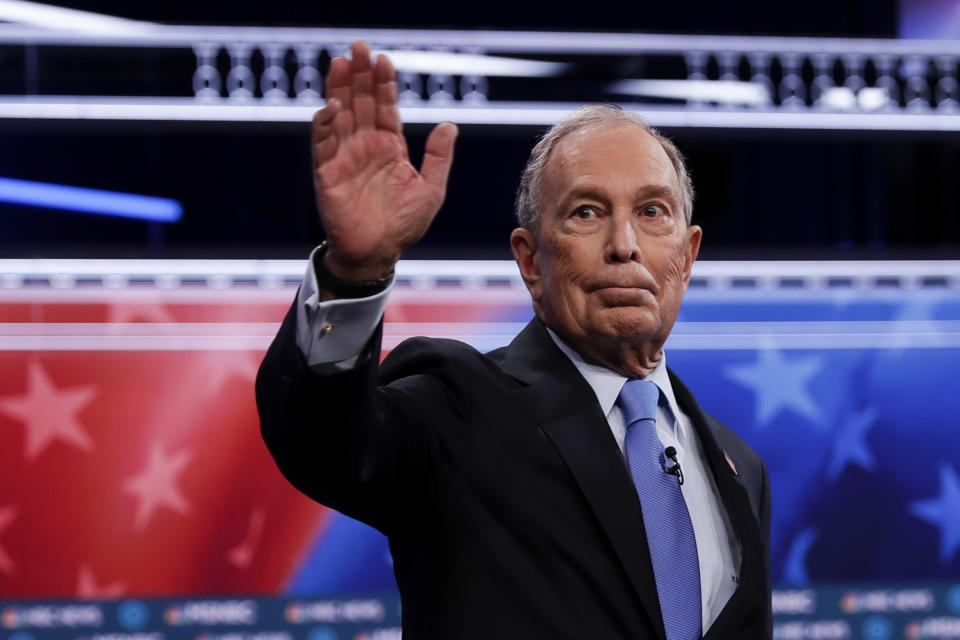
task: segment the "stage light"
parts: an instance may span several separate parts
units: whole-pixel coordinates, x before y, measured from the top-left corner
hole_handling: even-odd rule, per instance
[[[695,102],[715,102],[721,104],[736,104],[759,107],[771,104],[772,98],[767,87],[759,83],[735,81],[634,79],[614,82],[607,87],[609,91],[616,94],[681,100]]]
[[[149,26],[153,26],[152,23],[130,20],[102,14],[21,0],[0,0],[0,20],[50,29],[69,31],[96,32],[100,33],[111,32],[128,33],[132,28]]]
[[[0,119],[192,122],[307,123],[324,101],[311,102],[292,100],[280,104],[222,99],[114,97],[19,96],[14,98],[0,97]],[[902,110],[850,111],[805,109],[793,111],[775,109],[770,106],[746,110],[735,106],[719,108],[692,109],[684,105],[666,105],[621,103],[623,107],[638,114],[653,126],[663,128],[699,127],[714,128],[875,131],[960,131],[960,113],[945,110],[908,112]],[[523,126],[550,126],[582,104],[573,102],[489,101],[483,104],[454,104],[439,106],[425,101],[400,108],[402,121],[412,124],[431,124],[446,120],[462,125]]]
[[[857,102],[860,108],[866,111],[875,111],[887,106],[891,103],[890,97],[888,91],[882,87],[864,87],[857,93]]]
[[[564,63],[482,55],[435,51],[393,50],[378,50],[373,55],[386,54],[397,69],[419,73],[511,77],[549,77],[559,75],[570,66]]]
[[[819,103],[826,108],[836,111],[851,111],[857,108],[857,97],[854,91],[847,87],[831,87],[824,89],[820,97]]]
[[[183,211],[181,204],[175,200],[150,196],[61,185],[6,178],[0,178],[0,202],[73,211],[84,213],[131,218],[157,222],[176,222],[181,219]]]

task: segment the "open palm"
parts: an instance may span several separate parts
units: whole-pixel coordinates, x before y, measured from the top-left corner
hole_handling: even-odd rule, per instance
[[[419,172],[410,163],[397,106],[397,87],[394,69],[386,56],[380,56],[371,67],[369,46],[361,41],[352,45],[352,61],[334,58],[326,82],[328,104],[315,115],[313,125],[314,178],[321,218],[328,236],[327,267],[337,275],[349,279],[379,278],[390,272],[402,251],[423,236],[444,199],[457,130],[451,122],[438,125],[428,137],[422,166]]]

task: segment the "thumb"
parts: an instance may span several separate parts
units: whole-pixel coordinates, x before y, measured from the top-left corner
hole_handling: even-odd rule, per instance
[[[453,159],[454,144],[458,134],[458,128],[452,122],[445,122],[436,126],[427,138],[425,149],[425,153],[421,167],[421,174],[427,183],[445,193],[446,185]]]

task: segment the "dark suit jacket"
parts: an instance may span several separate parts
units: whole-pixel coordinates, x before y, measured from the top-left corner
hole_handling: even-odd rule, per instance
[[[402,604],[404,639],[661,639],[665,638],[639,500],[618,447],[589,385],[551,340],[539,320],[532,321],[509,346],[484,355],[457,341],[417,338],[401,343],[378,368],[380,332],[372,338],[357,369],[330,375],[312,375],[296,344],[294,314],[289,314],[268,352],[257,379],[257,398],[264,438],[281,471],[303,492],[322,503],[376,527],[389,537]],[[695,427],[742,550],[739,587],[705,637],[712,640],[770,638],[771,625],[768,541],[770,510],[766,470],[760,458],[735,434],[702,411],[688,390],[671,371],[675,396]],[[740,475],[734,475],[723,452],[734,461]]]

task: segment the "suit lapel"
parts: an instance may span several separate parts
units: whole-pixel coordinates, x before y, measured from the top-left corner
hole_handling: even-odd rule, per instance
[[[762,570],[758,560],[762,555],[763,540],[756,515],[753,511],[743,475],[736,474],[727,459],[727,452],[720,446],[722,426],[703,412],[691,393],[673,372],[669,371],[670,379],[678,404],[689,417],[696,431],[706,456],[708,464],[741,549],[740,584],[707,633],[705,639],[734,637],[734,631],[748,606],[757,599],[757,589],[763,589]]]
[[[731,467],[731,462],[736,466],[736,461],[727,462],[728,453],[721,446],[721,426],[713,419],[705,414],[686,387],[673,372],[669,371],[671,383],[679,405],[690,418],[705,452],[710,470],[716,483],[727,512],[731,517],[738,540],[752,539],[761,537],[757,516],[752,509],[746,483],[748,479]]]
[[[504,372],[528,384],[514,393],[550,439],[575,478],[611,543],[660,638],[665,638],[658,598],[639,500],[619,450],[593,392],[574,366],[553,343],[540,321],[535,319],[520,333],[507,350],[504,362]]]

